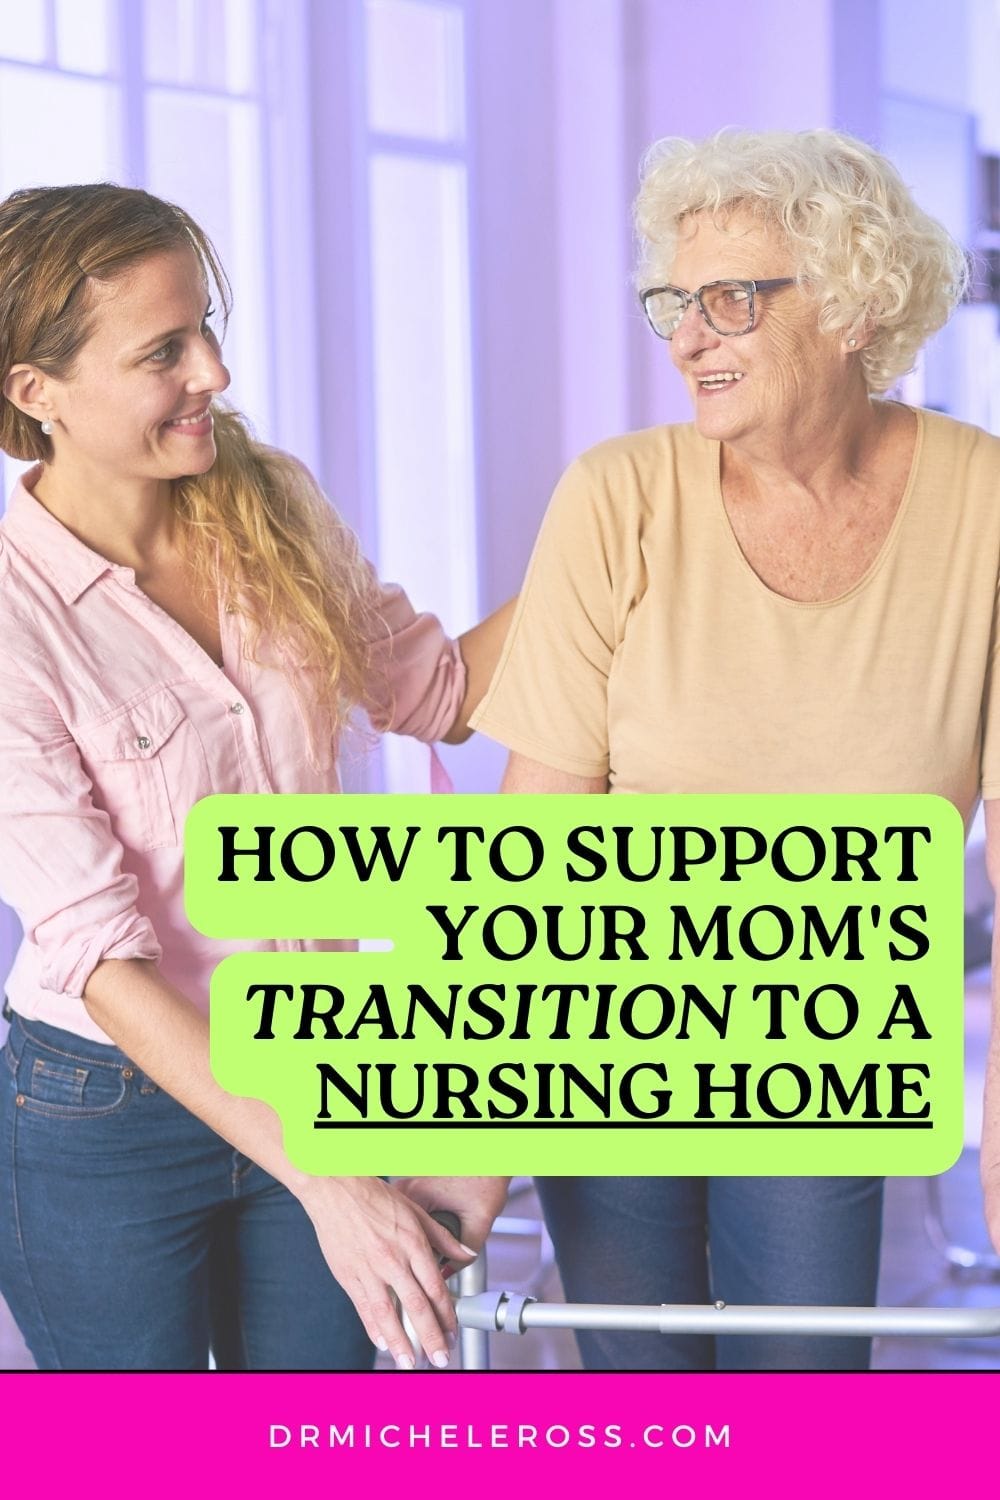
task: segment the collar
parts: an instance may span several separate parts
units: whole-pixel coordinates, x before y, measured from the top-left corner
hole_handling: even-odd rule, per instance
[[[41,473],[41,464],[21,476],[14,488],[3,523],[3,529],[47,576],[65,603],[74,604],[99,577],[110,571],[131,573],[132,569],[123,569],[96,553],[76,537],[35,499],[32,490]]]

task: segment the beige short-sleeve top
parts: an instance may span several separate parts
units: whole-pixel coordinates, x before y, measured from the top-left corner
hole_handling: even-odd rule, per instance
[[[652,428],[603,443],[573,462],[558,485],[537,542],[512,628],[491,688],[473,721],[483,732],[534,760],[584,777],[607,775],[612,792],[930,792],[946,796],[969,818],[978,796],[1000,797],[1000,686],[997,663],[997,588],[1000,557],[1000,438],[932,412],[920,412],[911,473],[890,533],[864,577],[837,600],[794,602],[770,590],[747,564],[729,524],[720,483],[720,446],[688,425]]]

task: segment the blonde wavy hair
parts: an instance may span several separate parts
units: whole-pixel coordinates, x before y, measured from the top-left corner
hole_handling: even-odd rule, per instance
[[[734,209],[747,210],[784,233],[807,291],[816,301],[822,331],[870,332],[870,341],[859,356],[869,391],[883,392],[912,367],[919,348],[946,321],[964,293],[969,275],[964,254],[942,225],[921,210],[890,161],[861,141],[833,130],[817,129],[801,132],[724,130],[699,143],[675,136],[656,142],[644,156],[633,217],[640,251],[635,283],[640,289],[669,282],[680,226],[685,217],[704,211],[723,218]]]
[[[332,732],[340,726],[352,706],[371,699],[369,644],[381,632],[373,574],[360,557],[354,534],[341,522],[305,469],[287,456],[257,443],[239,413],[213,402],[218,458],[207,473],[178,480],[173,488],[177,513],[184,523],[182,539],[197,581],[209,592],[222,587],[246,619],[245,652],[256,661],[264,634],[275,646],[279,662],[293,673],[298,691],[306,683],[311,705],[330,715]],[[93,284],[111,282],[146,257],[185,246],[196,250],[207,284],[213,283],[226,320],[231,307],[231,286],[209,237],[182,209],[141,190],[103,183],[21,190],[0,203],[0,384],[14,364],[28,363],[58,378],[67,378],[93,327]],[[46,462],[53,447],[36,422],[5,397],[0,404],[0,448],[15,458]]]

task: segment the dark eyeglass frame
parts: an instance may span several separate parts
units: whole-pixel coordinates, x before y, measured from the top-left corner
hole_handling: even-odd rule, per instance
[[[704,284],[692,293],[671,285],[648,288],[639,295],[648,322],[656,336],[668,341],[672,339],[673,333],[663,333],[656,327],[648,306],[649,298],[668,292],[680,299],[681,307],[677,327],[691,305],[695,304],[708,326],[721,337],[743,336],[753,330],[756,317],[756,293],[771,291],[797,283],[798,277],[782,277],[759,280],[747,280],[735,278],[723,278]],[[739,286],[747,293],[747,327],[737,330],[722,330],[715,325],[702,300],[703,294],[717,286]]]

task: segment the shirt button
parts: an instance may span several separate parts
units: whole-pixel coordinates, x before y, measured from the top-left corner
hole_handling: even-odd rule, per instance
[[[237,715],[241,715],[244,711],[244,705],[240,702],[236,702],[231,705],[230,712]]]
[[[139,736],[136,741],[137,748],[143,751],[147,750],[151,748],[151,739],[145,736]]]

